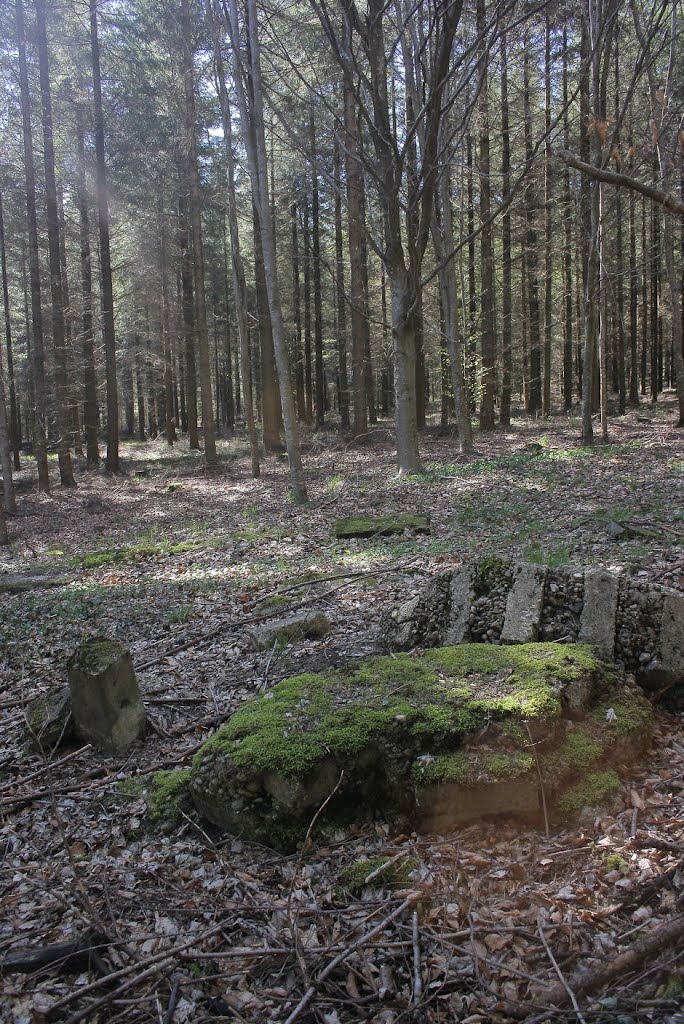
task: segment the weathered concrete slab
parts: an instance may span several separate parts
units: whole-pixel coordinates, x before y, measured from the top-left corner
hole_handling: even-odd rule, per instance
[[[522,563],[518,563],[515,578],[507,599],[504,625],[501,636],[501,643],[511,644],[532,642],[538,638],[542,612],[544,589],[547,573],[546,567]]]
[[[287,618],[274,620],[252,627],[249,631],[250,637],[256,648],[260,650],[271,648],[275,644],[304,639],[317,639],[326,635],[331,630],[331,624],[327,616],[321,612],[308,612],[293,615]]]
[[[66,586],[72,582],[71,578],[65,576],[33,575],[8,574],[0,577],[0,592],[13,593],[20,593],[33,590],[56,588]]]
[[[602,569],[586,569],[584,577],[584,602],[581,618],[579,637],[580,642],[592,644],[602,658],[613,659],[615,648],[615,637],[619,584],[619,576]]]
[[[453,573],[450,585],[450,604],[449,621],[444,638],[444,644],[451,645],[463,642],[466,635],[470,610],[471,590],[473,571],[472,566],[464,566]]]
[[[368,516],[338,520],[333,524],[333,534],[337,539],[368,538],[400,534],[407,530],[417,534],[430,534],[431,531],[428,518],[424,516],[407,513],[394,516],[388,515],[372,517]]]

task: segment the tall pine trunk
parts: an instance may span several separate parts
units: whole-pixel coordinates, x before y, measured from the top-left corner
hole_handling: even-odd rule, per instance
[[[28,253],[31,307],[31,349],[33,400],[33,430],[34,452],[38,474],[38,490],[49,493],[50,488],[47,453],[47,414],[45,380],[45,366],[42,309],[41,303],[40,256],[37,223],[35,167],[31,121],[31,101],[29,89],[25,36],[23,0],[16,0],[16,24],[20,77],[20,86],[25,168],[28,233]],[[27,326],[27,341],[29,335]]]
[[[488,52],[486,35],[485,6],[484,0],[477,0],[477,29],[480,39],[478,116],[479,126],[478,164],[480,231],[480,257],[481,290],[480,295],[482,380],[480,406],[480,427],[484,432],[495,429],[495,411],[494,404],[496,377],[495,293],[494,284],[494,259],[491,214],[491,204],[488,75],[487,68]]]
[[[363,266],[365,248],[363,207],[365,194],[355,109],[354,91],[351,70],[346,68],[343,72],[344,134],[344,145],[347,197],[349,258],[350,262],[350,286],[352,357],[352,430],[355,437],[366,435],[368,428],[365,371],[365,335],[367,328]]]
[[[58,437],[58,459],[61,484],[67,487],[76,487],[70,451],[69,400],[67,374],[67,356],[64,313],[64,302],[60,247],[60,231],[55,170],[49,64],[46,24],[45,0],[35,0],[44,151],[45,191],[51,296],[57,433]]]
[[[193,245],[193,275],[195,295],[196,321],[199,361],[199,376],[202,405],[205,463],[210,468],[217,464],[215,421],[212,400],[211,372],[208,333],[205,284],[204,249],[201,211],[201,198],[196,135],[194,52],[189,0],[181,0],[181,15],[184,97],[184,122],[186,151],[188,155],[187,168],[189,173],[190,217]]]
[[[525,189],[526,234],[525,238],[527,278],[529,329],[529,413],[534,416],[542,412],[541,347],[538,269],[539,264],[537,223],[538,209],[535,180],[530,176]],[[529,43],[528,38],[524,56],[524,127],[526,158],[529,164],[533,158],[531,89]]]
[[[90,24],[94,106],[97,179],[97,199],[99,230],[101,301],[105,355],[107,402],[107,445],[106,468],[109,473],[119,473],[119,408],[117,388],[116,351],[113,299],[113,289],[110,244],[109,209],[106,175],[104,127],[101,84],[100,55],[97,20],[97,0],[90,0]]]
[[[501,123],[502,145],[502,197],[505,208],[502,219],[502,380],[500,414],[501,425],[509,426],[511,421],[512,353],[512,240],[511,217],[509,204],[511,197],[511,160],[509,118],[508,85],[507,34],[504,30],[501,39]]]
[[[334,199],[336,290],[338,372],[339,409],[342,428],[346,430],[350,427],[349,406],[349,389],[347,370],[347,328],[346,301],[344,277],[344,256],[342,226],[342,208],[340,154],[339,140],[335,136],[333,156],[333,174],[335,195]]]
[[[98,411],[97,386],[94,349],[92,303],[92,274],[89,225],[88,198],[82,113],[79,105],[76,112],[76,124],[78,179],[77,200],[79,220],[81,287],[82,348],[83,356],[84,391],[84,420],[86,447],[86,464],[90,469],[100,464],[100,457],[98,439]]]

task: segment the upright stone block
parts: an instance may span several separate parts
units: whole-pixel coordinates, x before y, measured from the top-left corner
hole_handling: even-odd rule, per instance
[[[507,598],[504,624],[501,636],[501,643],[507,644],[528,643],[538,639],[542,614],[544,590],[547,573],[546,567],[521,563],[516,566],[516,574]]]
[[[662,690],[675,691],[674,709],[681,709],[681,691],[684,686],[684,596],[672,591],[665,596],[660,627],[660,634],[657,657],[638,674],[639,681],[647,690]]]
[[[584,600],[580,623],[579,642],[594,645],[600,657],[609,660],[614,659],[616,620],[619,584],[619,577],[603,569],[586,569],[584,576]]]
[[[661,624],[660,647],[660,652],[663,669],[672,675],[673,679],[678,682],[684,681],[684,597],[677,593],[666,594]]]
[[[464,566],[453,573],[450,585],[450,608],[448,625],[442,642],[446,645],[455,645],[463,642],[466,635],[470,611],[471,587],[473,571],[471,566]]]
[[[69,685],[75,729],[79,736],[102,751],[119,754],[123,753],[144,734],[146,718],[130,653],[120,642],[97,636],[81,645],[68,662]]]

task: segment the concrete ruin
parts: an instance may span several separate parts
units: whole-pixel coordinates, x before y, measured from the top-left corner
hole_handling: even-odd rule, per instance
[[[640,577],[599,568],[552,568],[493,557],[485,557],[457,569],[436,576],[420,591],[381,617],[380,639],[383,649],[389,652],[466,643],[514,644],[538,641],[591,644],[604,660],[620,665],[649,691],[667,691],[671,702],[681,701],[684,696],[684,595],[653,584]]]

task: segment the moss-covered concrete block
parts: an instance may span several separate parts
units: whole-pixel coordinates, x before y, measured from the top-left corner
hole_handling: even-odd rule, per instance
[[[77,734],[100,750],[117,754],[123,753],[145,733],[146,717],[130,653],[120,642],[104,637],[95,637],[82,644],[70,658],[67,666],[73,718]]]
[[[431,534],[429,520],[423,516],[408,513],[395,516],[386,515],[375,517],[362,517],[337,520],[333,525],[332,531],[334,536],[339,539],[352,538],[367,538],[400,534],[407,530],[419,534]]]
[[[335,790],[320,820],[337,825],[379,816],[396,823],[431,831],[490,815],[513,814],[535,823],[541,816],[538,758],[547,806],[559,806],[560,795],[588,772],[611,760],[613,752],[637,751],[650,737],[650,705],[614,670],[607,668],[589,647],[537,643],[510,647],[476,644],[426,650],[419,654],[374,658],[343,670],[320,674],[309,673],[284,680],[266,694],[246,702],[194,757],[189,788],[196,807],[212,822],[243,837],[280,848],[292,848],[305,835],[313,815]]]

